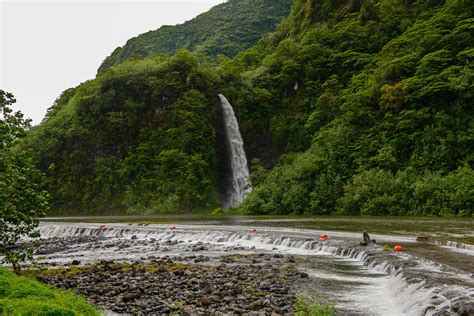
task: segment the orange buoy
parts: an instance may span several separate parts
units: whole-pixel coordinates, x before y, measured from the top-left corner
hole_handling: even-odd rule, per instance
[[[401,245],[398,245],[394,246],[393,250],[399,252],[403,251],[404,249],[405,248]]]
[[[326,234],[321,234],[320,237],[320,239],[327,239],[330,237]]]
[[[256,233],[257,229],[256,231],[256,228],[251,228],[250,231],[252,233]]]
[[[105,224],[100,224],[99,227],[100,231],[101,230],[105,229]]]

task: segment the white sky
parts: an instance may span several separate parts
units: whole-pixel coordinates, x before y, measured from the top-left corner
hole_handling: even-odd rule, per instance
[[[90,1],[67,0],[47,2],[38,0],[22,1],[0,0],[0,89],[13,93],[18,101],[13,109],[20,110],[36,124],[40,123],[46,112],[61,92],[86,80],[94,78],[99,65],[116,47],[123,46],[128,39],[166,24],[171,25],[182,23],[218,4],[225,0],[150,0],[137,2],[104,0],[100,2]]]

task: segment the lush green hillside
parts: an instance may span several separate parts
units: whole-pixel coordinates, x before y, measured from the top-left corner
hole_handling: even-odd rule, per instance
[[[212,193],[215,179],[215,105],[217,101],[217,91],[214,86],[216,79],[213,73],[188,51],[182,51],[168,59],[160,58],[127,62],[106,71],[95,79],[63,93],[49,112],[49,118],[31,133],[29,141],[36,154],[39,167],[46,172],[48,180],[47,184],[53,198],[52,209],[61,214],[101,212],[105,213],[129,211],[158,212],[188,211],[215,203]]]
[[[132,60],[103,72],[95,79],[65,93],[51,110],[49,118],[30,135],[29,143],[37,155],[39,167],[46,172],[56,212],[102,212],[106,211],[173,212],[215,207],[214,193],[217,184],[216,134],[217,130],[215,106],[218,92],[226,95],[237,112],[251,166],[251,175],[254,191],[240,208],[243,212],[255,214],[328,213],[412,215],[453,215],[472,216],[474,193],[474,125],[473,114],[474,3],[466,0],[383,0],[357,1],[295,0],[289,17],[282,22],[275,33],[268,34],[254,47],[214,66],[203,58],[183,50],[171,58]]]
[[[216,6],[210,10],[183,24],[174,26],[163,26],[157,30],[148,32],[131,39],[122,47],[117,48],[103,63],[99,69],[100,71],[122,62],[130,57],[136,56],[143,57],[152,56],[162,53],[170,55],[183,48],[210,56],[216,57],[220,54],[231,57],[255,44],[261,36],[268,32],[273,31],[282,18],[288,15],[292,1],[288,0],[231,0]]]
[[[241,112],[246,113],[245,123],[246,139],[252,140],[259,130],[269,130],[274,150],[284,154],[268,175],[257,167],[256,180],[262,182],[242,206],[246,212],[259,214],[276,213],[330,213],[411,215],[472,215],[474,191],[473,155],[474,135],[473,81],[474,3],[461,0],[432,1],[379,1],[295,1],[291,16],[269,40],[239,57],[243,79],[249,91],[236,91],[235,96]]]

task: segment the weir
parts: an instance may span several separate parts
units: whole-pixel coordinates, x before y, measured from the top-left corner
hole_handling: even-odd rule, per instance
[[[336,300],[338,309],[342,314],[367,315],[438,315],[444,311],[449,315],[454,314],[472,301],[474,281],[468,273],[454,273],[447,267],[403,253],[384,252],[380,247],[358,247],[358,241],[334,238],[327,241],[321,241],[315,237],[314,232],[267,228],[258,228],[256,233],[250,233],[245,227],[212,227],[200,225],[181,225],[171,231],[167,225],[150,225],[146,227],[121,224],[107,224],[105,228],[101,228],[96,224],[83,224],[43,223],[40,228],[42,238],[53,238],[55,245],[60,240],[67,240],[67,245],[76,240],[69,248],[40,254],[47,260],[68,262],[81,256],[81,260],[128,260],[143,259],[144,253],[159,256],[183,255],[188,252],[191,245],[203,245],[206,249],[205,254],[214,257],[231,253],[252,253],[259,252],[296,255],[300,257],[299,269],[307,273],[314,282],[314,289],[328,298]]]
[[[217,151],[219,170],[219,184],[220,186],[219,193],[222,202],[225,208],[236,207],[240,205],[252,189],[249,180],[249,173],[246,155],[244,147],[244,143],[241,136],[238,122],[232,107],[226,97],[219,93],[219,130]]]

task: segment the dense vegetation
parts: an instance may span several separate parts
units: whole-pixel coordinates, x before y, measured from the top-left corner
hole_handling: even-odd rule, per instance
[[[44,216],[48,208],[48,194],[42,189],[43,175],[35,166],[31,152],[27,150],[23,151],[17,148],[18,143],[26,134],[26,130],[30,125],[30,120],[24,118],[21,112],[14,112],[11,108],[16,101],[11,93],[0,90],[0,107],[3,113],[0,119],[0,256],[2,256],[2,262],[11,263],[16,271],[20,270],[18,263],[30,257],[32,253],[32,239],[37,237],[38,217]],[[28,238],[31,242],[24,242]]]
[[[181,51],[169,59],[158,57],[153,59],[130,61],[106,71],[95,79],[63,93],[49,112],[46,120],[40,127],[33,131],[29,140],[36,153],[39,167],[46,172],[49,191],[53,193],[53,208],[57,213],[120,212],[126,208],[131,212],[173,212],[181,210],[187,211],[215,203],[213,192],[215,173],[214,132],[217,91],[214,86],[216,79],[212,72],[188,51]]]
[[[81,315],[88,316],[99,315],[98,311],[83,299],[79,299],[71,292],[54,289],[26,277],[18,276],[1,267],[0,269],[0,313],[3,315]]]
[[[255,100],[265,100],[253,104],[248,101],[240,103],[243,111],[248,111],[248,121],[252,122],[253,108],[264,109],[274,144],[284,153],[277,165],[242,206],[246,212],[259,214],[280,213],[342,213],[380,215],[472,215],[474,190],[473,155],[473,83],[474,3],[461,0],[432,1],[349,1],[319,1],[314,6],[312,1],[295,1],[292,14],[280,27],[280,41],[258,47],[237,58],[251,70],[244,74]]]
[[[40,168],[48,173],[48,186],[53,195],[55,211],[70,212],[136,211],[143,212],[185,211],[215,207],[216,164],[215,149],[216,121],[215,104],[218,91],[227,96],[238,115],[251,165],[253,192],[241,207],[242,212],[254,214],[363,214],[472,216],[474,193],[473,150],[474,126],[473,113],[474,3],[466,0],[376,0],[362,1],[295,0],[290,15],[278,27],[277,31],[266,36],[255,46],[231,59],[221,58],[219,64],[214,66],[203,55],[181,51],[171,58],[159,57],[128,61],[101,73],[96,79],[64,93],[50,110],[48,119],[32,133],[29,142],[36,152]]]
[[[123,47],[118,47],[111,55],[106,58],[100,68],[99,72],[114,65],[121,63],[131,57],[146,57],[161,54],[171,55],[183,48],[209,56],[216,57],[221,54],[230,57],[254,45],[264,33],[273,31],[282,18],[288,15],[292,0],[230,0],[219,5],[189,21],[175,26],[164,26],[156,30],[147,32],[129,40]]]

